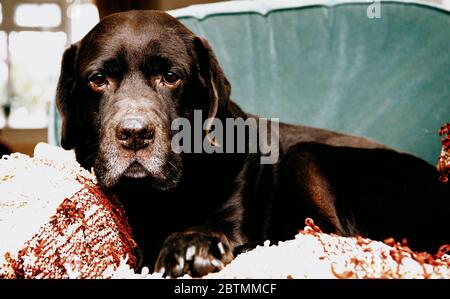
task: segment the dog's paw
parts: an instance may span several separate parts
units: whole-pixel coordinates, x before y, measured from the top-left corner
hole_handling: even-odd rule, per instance
[[[164,277],[176,278],[188,274],[193,277],[201,277],[209,273],[219,271],[233,259],[233,249],[224,234],[204,232],[189,231],[187,232],[175,233],[169,236],[164,243],[155,266],[155,271],[163,274]]]

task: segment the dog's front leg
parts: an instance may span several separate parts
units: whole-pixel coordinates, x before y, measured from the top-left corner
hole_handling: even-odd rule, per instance
[[[165,240],[155,265],[155,271],[162,273],[166,277],[176,278],[188,274],[193,277],[201,277],[209,273],[219,271],[233,259],[233,245],[224,233],[218,232],[203,228],[192,228],[186,231],[173,233]]]

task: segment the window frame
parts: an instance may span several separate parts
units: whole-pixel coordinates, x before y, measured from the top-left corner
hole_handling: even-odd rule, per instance
[[[70,22],[67,20],[69,19],[66,13],[68,6],[76,2],[85,2],[80,0],[70,1],[70,2],[63,0],[1,0],[2,8],[2,13],[3,19],[1,24],[0,22],[0,31],[4,31],[8,33],[8,34],[13,31],[42,31],[55,32],[62,31],[67,33],[69,30]],[[55,4],[59,6],[61,10],[61,22],[59,26],[52,27],[30,26],[20,26],[14,23],[14,13],[16,7],[22,4],[48,4]]]
[[[68,15],[68,10],[71,5],[78,4],[93,3],[89,0],[0,0],[1,5],[2,21],[0,24],[0,31],[6,33],[6,59],[1,61],[6,63],[8,71],[7,77],[6,88],[5,87],[7,101],[10,105],[13,92],[13,85],[11,73],[11,69],[12,65],[11,61],[10,40],[10,32],[17,32],[29,31],[38,32],[64,32],[66,35],[66,47],[70,45],[72,41],[72,34],[71,21]],[[54,27],[32,26],[22,26],[18,25],[14,22],[15,8],[22,4],[55,4],[59,6],[61,13],[61,21],[59,25]],[[8,128],[9,126],[6,115],[4,128]],[[37,129],[31,127],[29,129]],[[1,106],[0,109],[4,109]],[[1,110],[0,113],[4,113]]]

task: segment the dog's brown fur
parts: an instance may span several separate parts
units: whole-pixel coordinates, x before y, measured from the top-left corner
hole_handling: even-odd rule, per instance
[[[408,238],[413,249],[433,249],[450,240],[448,220],[450,201],[449,187],[439,182],[436,170],[421,159],[389,149],[370,140],[307,127],[280,124],[280,156],[277,164],[260,165],[260,154],[176,154],[170,149],[171,123],[177,116],[192,119],[194,109],[201,109],[205,117],[227,118],[254,117],[242,111],[230,98],[230,86],[209,44],[167,14],[154,11],[131,11],[112,15],[104,19],[78,43],[70,47],[64,54],[57,94],[57,104],[63,120],[62,133],[62,146],[67,149],[75,149],[78,161],[86,168],[94,168],[102,186],[117,194],[126,208],[134,234],[143,252],[145,266],[156,264],[156,269],[174,277],[189,273],[197,277],[218,269],[231,260],[233,250],[245,244],[257,244],[267,239],[278,240],[292,238],[298,229],[302,228],[305,217],[312,217],[324,231],[347,235],[362,235],[381,240],[388,237]]]

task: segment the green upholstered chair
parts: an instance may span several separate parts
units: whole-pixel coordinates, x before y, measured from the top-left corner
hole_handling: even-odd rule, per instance
[[[206,37],[212,45],[225,72],[232,84],[232,98],[247,111],[261,116],[278,118],[282,121],[324,128],[371,138],[403,151],[408,151],[435,165],[440,149],[440,145],[436,130],[445,122],[450,121],[450,12],[442,8],[412,1],[397,1],[381,2],[381,18],[367,18],[367,8],[372,3],[365,1],[270,1],[260,0],[256,1],[235,1],[193,6],[169,12],[197,34]],[[49,142],[59,145],[59,132],[60,120],[53,109],[52,125],[49,131]]]

